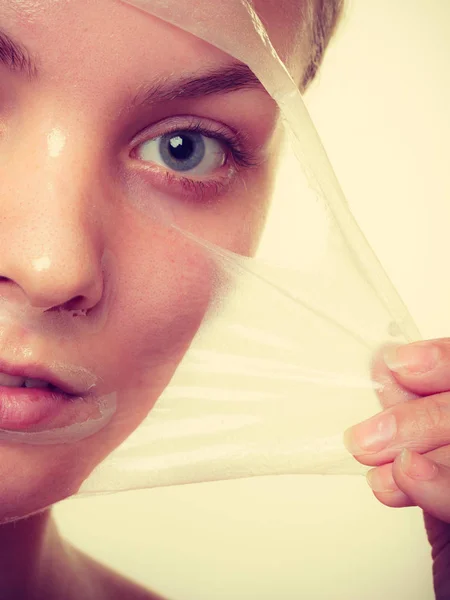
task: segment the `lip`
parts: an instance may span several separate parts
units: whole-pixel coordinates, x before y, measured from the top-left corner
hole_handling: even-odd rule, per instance
[[[82,388],[82,386],[74,381],[70,381],[69,377],[63,378],[52,370],[43,366],[35,364],[25,365],[12,365],[0,360],[0,373],[8,375],[22,377],[28,379],[39,379],[49,383],[56,389],[56,393],[60,392],[67,396],[85,396],[93,386],[86,387]],[[9,388],[17,390],[22,388]],[[0,386],[3,390],[5,386]]]
[[[60,391],[52,390],[48,388],[24,388],[0,386],[0,428],[12,431],[25,431],[32,426],[38,425],[44,422],[58,417],[70,403],[71,396]]]
[[[93,374],[80,367],[56,362],[52,363],[52,368],[37,364],[12,364],[0,359],[0,373],[30,379],[38,379],[49,383],[52,387],[42,388],[31,388],[0,385],[0,429],[14,431],[26,431],[33,427],[62,421],[65,425],[70,416],[79,411],[80,406],[88,406],[84,403],[80,404],[75,401],[89,397],[91,391],[95,386]]]

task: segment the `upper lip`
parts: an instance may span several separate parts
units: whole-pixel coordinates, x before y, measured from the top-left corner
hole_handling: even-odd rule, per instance
[[[0,373],[20,377],[27,379],[37,379],[42,380],[50,384],[66,394],[74,396],[81,396],[86,394],[93,386],[92,382],[90,385],[85,381],[81,382],[81,377],[77,377],[77,375],[69,372],[72,370],[68,369],[69,373],[66,377],[62,377],[57,374],[54,369],[49,368],[42,365],[35,364],[23,365],[12,365],[0,360]]]

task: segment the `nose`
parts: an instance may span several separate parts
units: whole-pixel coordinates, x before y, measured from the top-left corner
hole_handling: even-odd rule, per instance
[[[0,178],[0,296],[19,301],[44,310],[63,308],[70,310],[91,309],[99,303],[103,293],[102,248],[98,220],[94,215],[87,183],[89,170],[67,164],[63,165],[28,154],[31,160],[8,163],[8,173]]]

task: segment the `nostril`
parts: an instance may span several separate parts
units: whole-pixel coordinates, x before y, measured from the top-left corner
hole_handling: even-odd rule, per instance
[[[73,298],[64,304],[64,308],[67,310],[78,310],[84,308],[84,305],[86,301],[86,298],[82,295],[78,295]]]
[[[79,311],[85,309],[86,299],[83,295],[77,295],[70,300],[63,304],[58,305],[48,309],[46,312],[63,311]]]

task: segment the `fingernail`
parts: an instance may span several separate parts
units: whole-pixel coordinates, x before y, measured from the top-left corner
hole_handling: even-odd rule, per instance
[[[433,479],[438,473],[438,468],[436,464],[424,456],[404,448],[400,456],[400,465],[403,472],[411,478],[417,480],[423,480],[425,481]]]
[[[437,365],[441,357],[441,352],[438,346],[431,343],[425,343],[421,342],[412,344],[399,346],[391,346],[385,349],[383,356],[385,362],[390,370],[399,373],[423,374],[434,369]]]
[[[396,420],[394,414],[382,414],[374,417],[347,430],[344,435],[344,442],[345,446],[350,453],[354,455],[358,455],[375,453],[384,449],[394,439],[397,429]]]
[[[394,480],[392,474],[392,469],[386,469],[381,467],[369,470],[366,476],[367,481],[369,485],[374,492],[382,493],[389,492],[394,492],[399,489]]]

